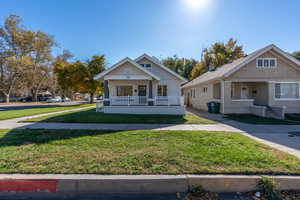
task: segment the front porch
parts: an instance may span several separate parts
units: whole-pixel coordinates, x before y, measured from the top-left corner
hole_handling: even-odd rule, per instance
[[[273,83],[266,81],[224,81],[224,87],[226,91],[231,91],[224,94],[224,100],[225,104],[224,107],[225,113],[244,114],[251,114],[263,117],[269,117],[273,118],[284,119],[285,113],[285,106],[276,106],[272,104],[274,96]]]
[[[171,87],[159,81],[153,80],[120,80],[105,80],[104,83],[104,105],[102,109],[103,113],[124,114],[160,114],[181,115],[185,114],[185,108],[182,95],[173,92]]]

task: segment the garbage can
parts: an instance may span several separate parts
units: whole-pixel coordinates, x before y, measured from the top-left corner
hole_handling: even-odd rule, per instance
[[[220,111],[220,104],[221,103],[212,101],[207,103],[208,108],[208,112],[211,113],[219,113]]]
[[[207,103],[208,111],[210,113],[212,113],[212,103],[210,102]]]

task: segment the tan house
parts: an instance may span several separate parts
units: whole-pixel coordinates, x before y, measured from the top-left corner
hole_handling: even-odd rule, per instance
[[[166,114],[181,115],[185,114],[185,108],[183,98],[181,94],[181,85],[187,81],[182,77],[168,68],[161,64],[159,60],[146,54],[145,54],[133,60],[128,57],[122,60],[100,74],[96,75],[94,79],[104,81],[104,105],[102,109],[104,113],[154,114]]]
[[[300,113],[300,99],[299,95],[300,83],[300,62],[284,51],[274,45],[269,45],[231,63],[225,65],[214,70],[209,71],[183,86],[182,88],[185,98],[185,103],[194,108],[203,110],[207,110],[207,102],[216,101],[221,103],[220,112],[224,114],[234,113],[237,114],[253,114],[266,117],[284,118],[285,113]]]

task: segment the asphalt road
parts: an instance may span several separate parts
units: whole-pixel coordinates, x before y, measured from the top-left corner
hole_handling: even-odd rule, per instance
[[[0,104],[0,111],[16,110],[20,110],[36,108],[47,108],[51,107],[66,106],[70,106],[85,103],[87,102],[63,102],[61,103],[22,103],[4,104]]]

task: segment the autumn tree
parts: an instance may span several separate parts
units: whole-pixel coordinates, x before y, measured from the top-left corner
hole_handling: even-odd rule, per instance
[[[237,59],[242,57],[245,56],[242,46],[237,44],[237,40],[235,40],[231,38],[227,43],[219,42],[214,43],[210,48],[207,48],[203,50],[200,63],[192,70],[191,79],[193,79],[206,72],[211,68],[215,69],[225,64],[230,63]]]
[[[6,96],[6,100],[8,103],[10,94],[18,83],[18,82],[22,82],[22,86],[30,91],[34,100],[37,100],[37,95],[40,89],[47,83],[47,79],[51,71],[49,64],[51,63],[52,58],[51,54],[52,48],[55,44],[52,37],[41,31],[37,31],[37,32],[25,29],[22,23],[22,20],[19,16],[11,15],[5,19],[4,27],[0,27],[0,91]]]
[[[58,59],[55,65],[54,71],[58,78],[58,82],[62,89],[66,91],[66,90],[70,90],[78,92],[85,92],[90,94],[90,101],[92,104],[94,95],[102,91],[102,85],[100,81],[94,79],[95,76],[105,70],[105,59],[104,55],[100,56],[93,56],[91,60],[84,62],[77,61],[73,63],[68,63],[62,59]]]
[[[21,23],[21,18],[15,15],[11,15],[5,19],[4,25],[0,27],[0,90],[4,95],[6,99],[6,102],[9,102],[10,95],[20,80],[23,74],[25,68],[26,68],[30,61],[27,56],[31,51],[31,46],[30,42],[32,35],[27,32],[23,27]]]
[[[90,94],[90,103],[92,103],[94,98],[94,95],[101,92],[103,86],[102,85],[100,81],[96,80],[94,80],[94,77],[105,70],[105,59],[104,55],[100,56],[93,56],[91,60],[90,60],[85,63],[79,63],[77,73],[75,73],[76,79],[77,81],[78,79],[78,91],[82,92],[86,92]]]

